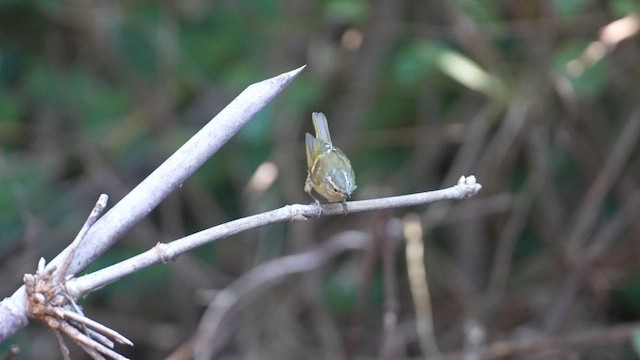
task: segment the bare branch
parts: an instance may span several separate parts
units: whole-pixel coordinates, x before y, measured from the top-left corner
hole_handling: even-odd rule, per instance
[[[101,194],[90,214],[74,240],[68,247],[67,255],[62,264],[55,274],[58,281],[63,281],[67,273],[69,267],[75,255],[77,249],[94,223],[95,223],[106,207],[108,199],[107,194]]]
[[[197,247],[255,228],[275,223],[299,221],[318,216],[319,212],[316,203],[308,205],[294,204],[267,212],[231,221],[193,234],[166,244],[158,243],[154,248],[116,264],[89,274],[68,281],[66,286],[68,293],[77,298],[102,287],[125,276],[152,265],[163,263]],[[444,200],[460,199],[474,195],[481,189],[481,185],[476,182],[474,176],[466,177],[462,176],[456,186],[445,189],[408,195],[349,202],[345,203],[349,213],[411,206],[422,205]],[[343,215],[343,205],[340,203],[322,204],[322,215]]]
[[[590,348],[602,348],[608,345],[625,343],[629,342],[633,335],[637,330],[640,324],[636,322],[594,329],[577,333],[568,334],[564,336],[529,336],[525,340],[507,341],[497,341],[490,344],[483,351],[480,355],[482,359],[499,359],[524,357],[531,358],[549,358],[549,356],[536,356],[547,351],[561,352],[568,349],[572,350]],[[464,352],[448,353],[440,359],[445,360],[458,360],[468,359],[468,353]],[[557,356],[552,358],[570,358],[571,356],[563,354],[567,356]]]
[[[383,305],[384,311],[382,318],[382,330],[378,347],[377,359],[382,360],[393,359],[397,358],[398,354],[395,335],[397,331],[401,305],[398,297],[397,272],[396,253],[395,251],[396,245],[392,238],[387,231],[389,221],[388,214],[383,213],[376,225],[375,236],[376,244],[379,248],[382,267],[384,301]]]
[[[412,213],[406,215],[404,219],[404,235],[406,242],[405,252],[407,267],[408,278],[415,309],[416,317],[416,331],[418,335],[419,345],[424,357],[427,358],[441,356],[435,340],[435,334],[433,323],[431,300],[427,278],[424,255],[423,232],[419,214]]]
[[[167,196],[185,181],[232,137],[260,110],[287,86],[302,70],[305,66],[249,86],[226,107],[109,211],[93,226],[87,235],[87,239],[78,247],[78,254],[70,265],[69,273],[74,274],[83,269],[115,243],[120,236],[151,211]],[[51,261],[55,265],[60,263],[69,249],[66,250]]]
[[[65,322],[59,323],[60,331],[64,332],[67,336],[73,340],[87,352],[93,359],[105,359],[99,354],[103,354],[113,359],[120,360],[129,360],[113,350],[106,347],[95,340],[82,333],[78,329]]]
[[[360,232],[347,231],[313,250],[298,254],[283,257],[275,259],[258,266],[238,279],[215,297],[204,314],[193,340],[194,359],[209,359],[219,349],[218,337],[232,316],[262,294],[265,289],[289,275],[306,272],[324,265],[327,261],[345,250],[359,250],[365,248],[369,242],[369,236]]]
[[[50,266],[61,266],[71,251],[75,253],[65,273],[73,275],[87,266],[108,249],[128,230],[151,211],[167,196],[178,187],[224,144],[233,136],[261,109],[285,88],[304,68],[304,66],[297,69],[249,86],[197,133],[91,227],[78,247],[71,245],[50,262]],[[14,294],[0,302],[0,343],[28,323],[26,293],[23,285]]]
[[[108,337],[112,337],[121,344],[134,345],[128,339],[111,329],[85,317],[80,308],[76,306],[74,298],[67,293],[65,285],[67,277],[60,277],[56,266],[46,266],[44,259],[40,259],[36,274],[24,274],[24,282],[27,290],[28,308],[29,316],[42,322],[49,326],[56,336],[64,359],[69,359],[69,351],[64,341],[63,334],[70,338],[94,359],[104,359],[103,354],[113,359],[126,359],[112,349],[114,344]]]
[[[606,196],[619,176],[636,146],[638,138],[640,137],[640,110],[636,110],[627,120],[619,135],[616,139],[604,165],[590,187],[583,202],[579,208],[578,214],[574,223],[569,232],[567,242],[568,255],[577,258],[580,256],[582,248],[587,241],[589,233],[592,233],[601,208]]]
[[[68,311],[62,311],[62,315],[66,318],[77,322],[83,324],[96,330],[100,333],[110,337],[122,344],[133,346],[133,343],[128,339],[119,333],[93,320],[74,312]]]
[[[640,210],[640,191],[636,191],[622,208],[595,233],[591,242],[583,251],[582,257],[576,262],[564,281],[563,285],[553,297],[544,318],[544,325],[546,330],[551,333],[556,332],[565,321],[571,305],[580,289],[584,286],[584,281],[598,260],[618,241],[622,238],[621,234],[626,230],[629,225],[637,221],[637,215]]]

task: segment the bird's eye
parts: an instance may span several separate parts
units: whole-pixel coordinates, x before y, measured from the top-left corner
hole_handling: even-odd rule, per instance
[[[329,186],[330,184],[331,190],[335,193],[340,193],[340,190],[335,186],[333,182],[329,181]]]

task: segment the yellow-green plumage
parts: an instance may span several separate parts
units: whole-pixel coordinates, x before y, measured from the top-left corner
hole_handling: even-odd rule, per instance
[[[343,152],[332,144],[326,117],[323,113],[319,113],[313,112],[312,118],[316,136],[307,133],[305,138],[308,170],[308,175],[305,185],[305,191],[318,202],[312,193],[312,189],[330,202],[345,202],[351,195],[356,188],[354,171],[348,158]]]

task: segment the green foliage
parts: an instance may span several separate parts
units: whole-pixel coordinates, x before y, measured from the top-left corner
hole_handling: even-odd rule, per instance
[[[429,77],[433,75],[439,70],[438,63],[444,53],[450,49],[445,45],[439,43],[416,40],[407,44],[399,51],[395,65],[394,71],[397,81],[401,84],[416,85],[425,81]]]
[[[0,143],[6,146],[16,145],[23,133],[24,129],[22,118],[25,111],[23,105],[5,88],[0,88]]]
[[[617,0],[613,1],[608,1],[608,5],[613,14],[620,17],[627,16],[632,13],[640,11],[640,4],[635,0]]]
[[[359,24],[363,22],[370,11],[368,1],[358,0],[331,0],[326,2],[325,9],[326,17],[334,21],[350,24]]]
[[[357,278],[351,267],[354,264],[347,264],[346,266],[335,268],[323,279],[323,293],[324,299],[328,306],[335,312],[340,315],[346,315],[352,313],[358,306],[375,307],[380,307],[383,301],[382,278],[379,272],[374,273],[370,290],[368,288],[369,296],[364,300],[368,303],[364,304],[358,303],[359,288],[361,279]]]
[[[567,17],[572,17],[583,12],[594,0],[563,0],[561,1],[553,1],[552,3],[555,7],[556,11],[562,16]]]
[[[496,6],[496,2],[492,0],[458,0],[454,2],[468,15],[472,17],[474,21],[481,24],[484,23],[497,21],[501,20],[502,15]]]
[[[50,184],[46,172],[35,163],[27,161],[14,161],[10,169],[4,163],[0,170],[4,176],[0,176],[0,193],[0,213],[4,214],[0,218],[0,236],[3,240],[0,244],[7,244],[17,241],[23,229],[22,219],[20,215],[20,209],[25,210],[25,201],[27,201],[27,196],[46,196],[47,188]]]
[[[131,108],[132,104],[131,99],[131,95],[121,89],[115,88],[104,81],[84,72],[80,71],[79,72],[70,74],[66,77],[68,84],[61,84],[63,88],[69,90],[65,97],[76,106],[74,110],[83,118],[83,126],[87,129],[99,129],[104,132],[105,125],[111,126],[116,121],[122,118],[126,110]]]

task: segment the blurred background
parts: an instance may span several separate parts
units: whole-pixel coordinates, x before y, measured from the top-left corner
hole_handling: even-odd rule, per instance
[[[308,64],[302,74],[207,163],[87,271],[113,264],[154,246],[230,220],[311,199],[302,191],[306,173],[304,133],[312,130],[311,111],[326,113],[334,141],[352,160],[358,186],[355,200],[425,191],[454,185],[460,176],[474,174],[484,189],[474,198],[425,206],[354,214],[260,228],[207,245],[162,266],[154,266],[88,295],[81,302],[87,315],[121,332],[136,344],[133,348],[117,347],[126,356],[138,359],[186,359],[206,307],[225,287],[244,285],[242,295],[225,313],[225,321],[211,345],[215,359],[375,359],[434,358],[601,359],[636,359],[640,346],[640,262],[639,189],[640,79],[639,4],[634,0],[493,1],[339,0],[313,1],[0,1],[0,287],[4,298],[20,287],[23,274],[34,270],[40,256],[51,259],[74,238],[100,193],[107,193],[113,205],[250,84]],[[2,345],[19,344],[23,359],[61,359],[55,336],[43,325],[31,323]],[[256,286],[250,283],[265,265],[311,251],[310,259],[323,259],[306,271],[285,271]],[[366,239],[366,247],[322,254],[322,249],[350,238]],[[72,343],[72,358],[87,358]]]

